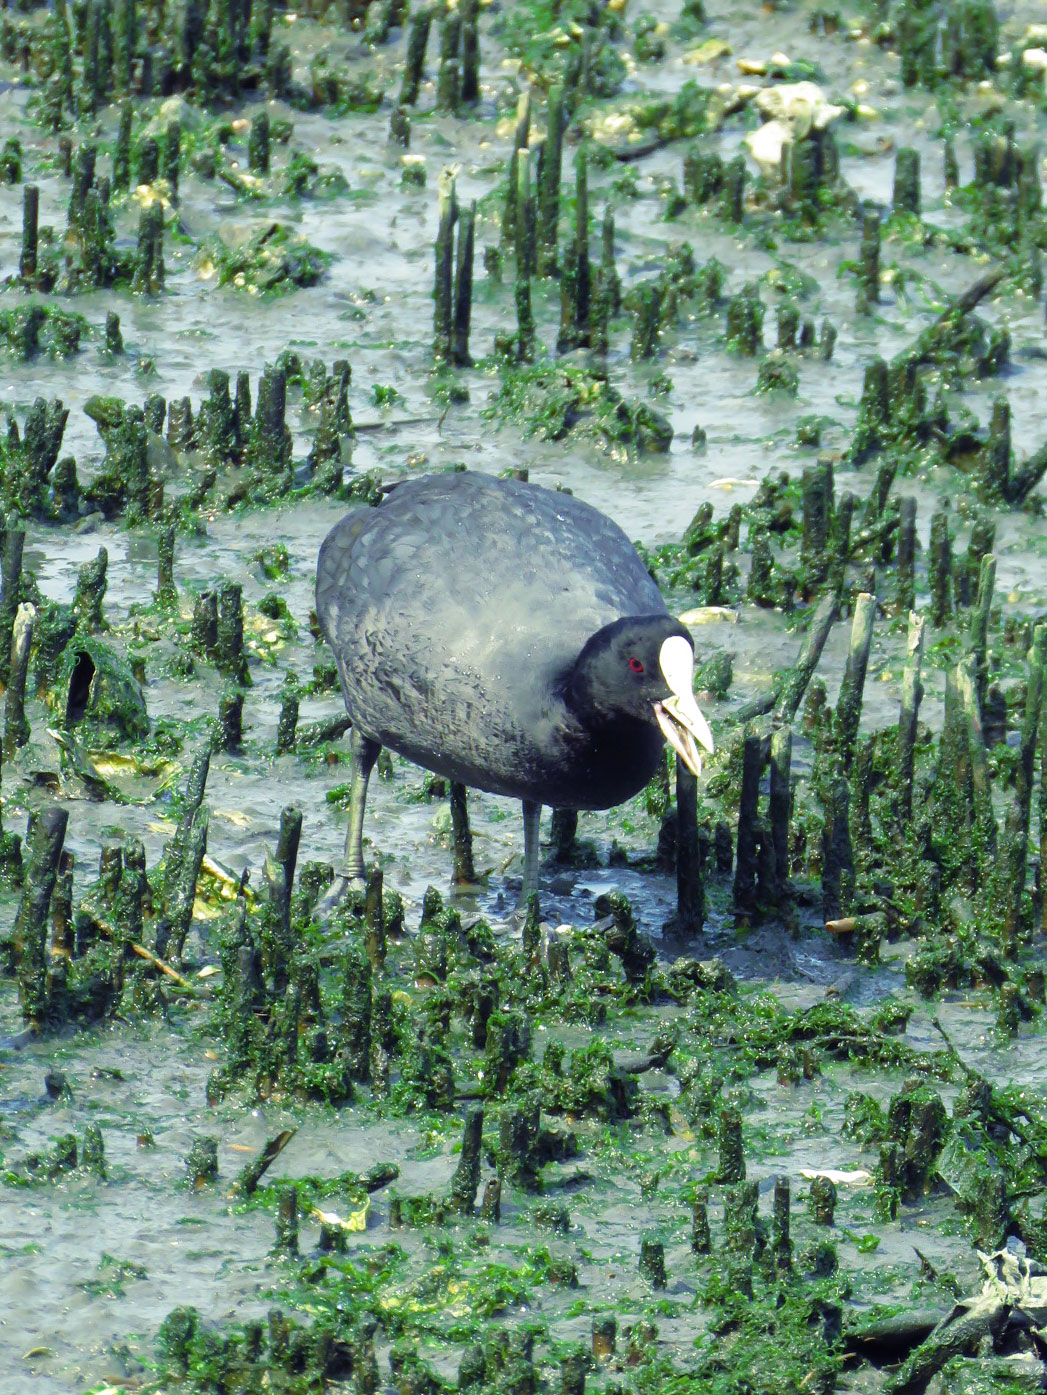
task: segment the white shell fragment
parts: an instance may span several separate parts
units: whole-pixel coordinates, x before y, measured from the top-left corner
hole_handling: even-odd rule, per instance
[[[815,83],[804,81],[798,83],[782,84],[762,89],[755,98],[755,106],[767,119],[779,119],[787,122],[797,138],[801,138],[811,129],[823,130],[834,120],[844,113],[844,108],[828,102],[822,89]]]
[[[366,1198],[360,1208],[350,1212],[348,1216],[344,1217],[334,1212],[324,1211],[317,1208],[312,1208],[312,1215],[323,1224],[333,1229],[338,1229],[348,1233],[357,1233],[365,1231],[370,1198]]]
[[[769,175],[781,168],[784,146],[793,140],[792,132],[787,124],[780,120],[772,120],[746,135],[742,141],[763,174]]]
[[[755,107],[768,119],[762,127],[746,136],[743,142],[764,174],[772,173],[781,167],[783,149],[786,143],[801,140],[812,130],[823,130],[844,112],[844,108],[828,102],[822,89],[815,83],[804,81],[762,88],[754,98]]]
[[[696,625],[713,623],[723,621],[730,623],[737,623],[739,618],[737,612],[726,606],[701,606],[680,614],[679,618],[681,623],[690,627]]]

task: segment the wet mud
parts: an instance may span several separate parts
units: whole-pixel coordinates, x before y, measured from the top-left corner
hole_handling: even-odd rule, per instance
[[[953,1348],[936,1324],[983,1285],[982,1254],[1010,1245],[1047,1264],[1047,1114],[1042,1101],[1045,904],[1043,425],[1043,13],[1033,5],[935,4],[544,4],[440,5],[414,100],[402,88],[421,7],[351,1],[297,13],[212,6],[186,61],[182,7],[85,5],[4,10],[0,76],[0,188],[0,334],[4,537],[0,637],[7,694],[0,794],[0,1384],[7,1395],[44,1391],[355,1390],[771,1391],[979,1391],[1041,1388],[1042,1336],[996,1323]],[[567,488],[608,513],[636,540],[695,641],[702,702],[720,746],[695,791],[672,768],[621,809],[586,814],[559,850],[546,813],[539,915],[513,919],[523,856],[519,808],[469,792],[475,884],[453,887],[449,791],[395,755],[373,779],[364,846],[383,879],[322,928],[310,914],[345,841],[349,751],[331,657],[312,624],[316,548],[335,520],[401,478],[463,466]],[[758,95],[814,82],[826,121],[792,110],[785,163],[757,163]],[[471,299],[441,269],[441,236],[459,237],[475,200]],[[566,112],[552,238],[541,214],[557,100]],[[794,666],[827,598],[836,606],[812,675]],[[52,460],[36,402],[68,411]],[[463,87],[474,15],[480,52],[477,100]],[[27,263],[27,185],[38,190],[40,233]],[[20,709],[17,630],[32,621]],[[49,874],[47,840],[57,809],[68,816]],[[927,622],[913,693],[913,610]]]

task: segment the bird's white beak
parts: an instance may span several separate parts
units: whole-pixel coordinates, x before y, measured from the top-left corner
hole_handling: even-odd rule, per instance
[[[674,635],[664,641],[659,652],[659,663],[663,677],[671,692],[669,697],[654,704],[655,715],[665,737],[692,774],[699,775],[701,771],[701,756],[698,748],[699,744],[712,754],[714,747],[713,737],[707,721],[698,707],[693,694],[693,649],[682,635]]]

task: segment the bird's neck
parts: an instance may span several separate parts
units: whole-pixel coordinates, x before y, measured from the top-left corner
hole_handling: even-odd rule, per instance
[[[654,721],[647,723],[641,718],[623,711],[602,709],[600,689],[592,682],[590,675],[577,667],[568,675],[562,690],[564,706],[572,719],[588,732],[601,738],[601,742],[610,742],[617,739],[627,742],[636,740],[639,733],[649,726],[656,730]]]
[[[568,708],[575,723],[574,741],[567,744],[584,773],[587,796],[585,807],[608,808],[630,798],[646,785],[656,770],[664,743],[662,735],[656,724],[628,714],[619,713],[605,715],[583,708],[579,711]]]

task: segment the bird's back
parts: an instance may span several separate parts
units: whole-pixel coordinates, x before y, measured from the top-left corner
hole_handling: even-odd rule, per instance
[[[358,510],[341,521],[324,542],[318,563],[317,608],[322,628],[337,654],[349,712],[364,733],[434,769],[495,792],[520,793],[521,766],[538,764],[552,752],[558,686],[590,635],[620,616],[663,612],[665,603],[628,538],[610,519],[572,496],[520,482],[460,471],[398,485],[379,508]]]

